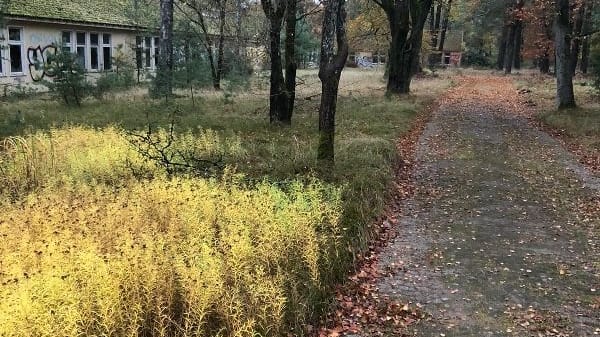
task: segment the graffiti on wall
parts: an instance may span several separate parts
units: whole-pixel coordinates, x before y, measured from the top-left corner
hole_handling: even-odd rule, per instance
[[[27,58],[29,66],[29,71],[31,79],[35,82],[38,82],[42,80],[46,77],[54,77],[54,74],[52,73],[44,66],[48,64],[48,58],[55,54],[56,54],[57,50],[56,46],[52,44],[43,47],[39,45],[36,47],[29,47],[27,51]]]

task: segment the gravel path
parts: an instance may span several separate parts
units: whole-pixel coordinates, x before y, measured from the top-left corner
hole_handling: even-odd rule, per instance
[[[600,215],[586,212],[586,205],[600,201],[600,178],[589,173],[556,141],[546,134],[530,126],[513,102],[517,92],[508,78],[480,77],[466,79],[452,92],[435,113],[419,142],[416,180],[417,190],[413,198],[407,202],[407,215],[401,218],[397,238],[385,249],[380,258],[380,269],[396,271],[380,280],[378,287],[381,295],[422,307],[429,317],[405,331],[390,332],[391,335],[426,336],[524,336],[600,336]]]

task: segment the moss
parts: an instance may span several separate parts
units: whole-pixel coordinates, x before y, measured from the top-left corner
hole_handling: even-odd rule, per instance
[[[12,0],[8,5],[7,14],[11,16],[54,19],[67,21],[84,22],[115,25],[130,26],[147,26],[150,21],[141,21],[135,17],[142,17],[142,15],[137,15],[133,7],[132,2],[124,0],[95,0],[91,1],[81,0]]]

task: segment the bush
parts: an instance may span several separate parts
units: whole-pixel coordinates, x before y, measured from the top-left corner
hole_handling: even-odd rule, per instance
[[[96,81],[95,85],[92,91],[93,96],[98,99],[103,99],[107,93],[112,92],[118,90],[124,90],[129,89],[134,86],[135,82],[134,76],[133,72],[125,72],[106,72],[101,75]]]
[[[482,50],[474,49],[470,49],[464,53],[464,65],[468,66],[481,67],[492,67],[492,63],[490,60],[490,55]]]
[[[54,75],[52,81],[47,81],[41,82],[49,88],[49,92],[56,97],[56,99],[61,100],[68,105],[75,105],[80,106],[83,99],[91,94],[91,86],[85,77],[85,70],[79,63],[76,55],[67,50],[58,49],[56,54],[52,55],[44,66],[47,72]]]
[[[135,68],[129,57],[123,50],[123,45],[118,45],[111,60],[113,70],[109,72],[105,72],[96,80],[95,87],[92,94],[98,99],[102,99],[107,93],[118,90],[124,90],[129,89],[137,83],[134,75],[135,71]]]
[[[283,336],[290,325],[307,317],[325,282],[320,271],[327,271],[337,245],[340,198],[339,190],[316,182],[307,184],[293,183],[285,190],[265,182],[250,189],[229,178],[220,182],[180,178],[172,180],[159,179],[133,185],[116,192],[109,187],[76,185],[29,196],[24,204],[2,204],[0,221],[0,257],[2,261],[0,279],[0,336],[181,336]]]

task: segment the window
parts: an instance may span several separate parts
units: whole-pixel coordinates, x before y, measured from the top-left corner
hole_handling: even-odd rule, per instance
[[[84,32],[77,32],[76,35],[76,49],[77,61],[81,67],[86,68],[86,33]]]
[[[102,37],[102,47],[103,69],[106,70],[111,70],[112,68],[112,54],[111,39],[111,35],[109,34],[103,34]]]
[[[143,66],[143,62],[142,58],[143,54],[142,55],[143,44],[143,40],[141,36],[137,36],[136,39],[136,67],[137,69],[141,69]]]
[[[152,38],[151,37],[146,37],[144,40],[144,53],[145,67],[149,68],[153,67],[152,66],[151,50]]]
[[[157,66],[158,62],[158,38],[154,37],[150,37],[136,36],[136,64],[138,69],[145,68],[153,69]]]
[[[68,52],[72,52],[72,32],[67,31],[63,31],[65,32],[62,32],[62,46],[63,50]]]
[[[90,33],[90,69],[94,70],[98,70],[100,62],[99,57],[100,57],[99,52],[99,34],[95,33]]]
[[[23,51],[22,28],[8,28],[9,36],[9,46],[10,72],[13,73],[23,73]]]

